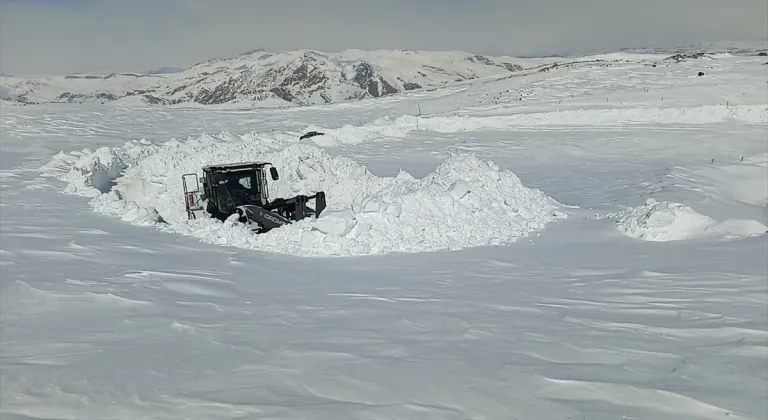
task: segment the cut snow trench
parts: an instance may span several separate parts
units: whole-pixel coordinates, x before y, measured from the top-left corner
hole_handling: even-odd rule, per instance
[[[267,138],[252,133],[242,136],[225,133],[217,136],[204,135],[184,142],[173,140],[157,145],[144,141],[129,142],[119,148],[107,148],[57,155],[43,168],[44,174],[67,181],[66,192],[92,197],[91,204],[97,212],[112,215],[134,224],[153,225],[162,229],[200,238],[203,242],[302,256],[345,256],[379,254],[394,252],[424,252],[510,243],[544,229],[548,224],[566,217],[560,204],[539,190],[525,187],[515,174],[466,154],[454,154],[423,179],[417,179],[402,170],[396,177],[377,177],[352,159],[329,155],[317,147],[300,143],[287,135],[271,135]],[[256,236],[242,225],[210,219],[187,220],[182,198],[182,173],[200,173],[201,167],[210,163],[264,160],[274,163],[282,173],[280,179],[271,183],[270,198],[307,194],[322,190],[327,193],[328,207],[319,219],[306,219]],[[114,187],[108,191],[103,187],[113,183]]]

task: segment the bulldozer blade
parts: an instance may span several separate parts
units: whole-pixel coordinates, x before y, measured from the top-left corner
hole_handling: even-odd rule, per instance
[[[243,205],[238,207],[238,209],[242,210],[248,221],[252,224],[258,224],[263,232],[286,225],[291,223],[291,221],[283,216],[254,205]]]
[[[322,191],[315,193],[315,218],[319,217],[322,212],[326,207],[326,202],[325,193]]]

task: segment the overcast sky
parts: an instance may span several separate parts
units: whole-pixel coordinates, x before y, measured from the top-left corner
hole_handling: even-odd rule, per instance
[[[764,0],[270,0],[0,0],[0,72],[14,74],[43,74],[77,72],[143,71],[165,66],[183,67],[212,58],[232,56],[261,46],[268,50],[300,49],[308,48],[331,52],[352,48],[373,49],[455,49],[492,55],[539,55],[596,52],[627,47],[744,38],[765,39],[767,35],[768,3]]]

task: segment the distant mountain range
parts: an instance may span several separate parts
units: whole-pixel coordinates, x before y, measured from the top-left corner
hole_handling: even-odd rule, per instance
[[[563,57],[530,58],[486,56],[459,51],[445,52],[402,50],[347,50],[340,53],[324,53],[312,50],[269,52],[257,49],[229,58],[208,60],[185,69],[166,67],[143,73],[114,73],[106,75],[74,74],[41,78],[28,78],[0,75],[0,99],[23,104],[62,103],[117,103],[127,105],[217,105],[241,108],[294,106],[324,104],[387,96],[409,91],[440,88],[475,79],[508,76],[519,72],[569,60]],[[675,54],[667,59],[674,61],[699,58],[708,53],[728,52],[733,54],[766,55],[765,44],[758,43],[751,45],[727,43],[723,45],[629,49],[623,52],[651,54]]]
[[[27,79],[9,76],[0,77],[2,99],[25,103],[56,103],[115,102],[167,105],[191,103],[205,105],[230,105],[239,107],[309,105],[338,102],[385,96],[407,91],[441,87],[463,81],[522,71],[521,59],[510,57],[490,57],[462,52],[423,52],[400,50],[384,50],[374,51],[348,50],[341,53],[330,54],[309,50],[270,53],[259,49],[230,58],[210,60],[185,69],[164,68],[146,73],[114,73],[106,75],[73,74],[44,78]]]
[[[653,46],[638,48],[625,48],[620,51],[625,52],[653,54],[683,54],[687,55],[691,54],[700,53],[718,54],[725,53],[735,55],[744,55],[748,56],[761,55],[768,56],[768,40],[735,40],[729,41],[708,42],[690,45],[662,46]]]

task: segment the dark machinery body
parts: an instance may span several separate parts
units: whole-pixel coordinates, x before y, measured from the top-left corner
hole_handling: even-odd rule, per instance
[[[203,166],[203,177],[198,179],[196,174],[184,174],[183,179],[186,210],[190,219],[197,218],[196,212],[202,212],[210,217],[224,221],[234,214],[238,214],[238,220],[258,232],[264,232],[309,217],[318,217],[326,206],[325,193],[321,191],[309,196],[299,195],[289,198],[279,198],[269,201],[269,193],[266,169],[269,165],[269,172],[273,181],[279,179],[277,169],[268,162],[246,162],[239,163]],[[194,177],[196,188],[192,190],[188,184],[188,177]],[[308,206],[310,199],[315,201],[314,208]]]

